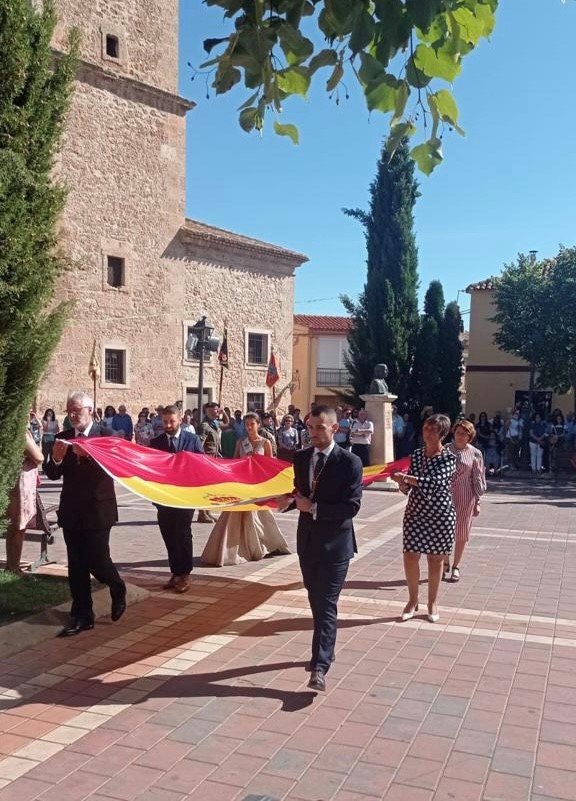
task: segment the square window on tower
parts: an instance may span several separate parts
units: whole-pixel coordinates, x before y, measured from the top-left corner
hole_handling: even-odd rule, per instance
[[[125,259],[120,257],[108,255],[107,258],[107,281],[108,285],[115,288],[119,288],[125,286]]]
[[[107,34],[105,38],[105,45],[106,55],[110,58],[119,59],[120,55],[120,47],[119,38],[116,36],[111,34]]]

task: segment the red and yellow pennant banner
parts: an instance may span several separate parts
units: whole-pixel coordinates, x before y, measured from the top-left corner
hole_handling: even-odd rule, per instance
[[[117,482],[131,492],[154,503],[175,508],[220,509],[245,511],[253,509],[275,508],[273,497],[293,492],[293,468],[291,464],[277,459],[263,456],[239,459],[219,459],[203,455],[185,452],[173,454],[145,447],[114,437],[94,437],[86,439],[67,441],[79,445],[91,457]],[[407,468],[410,459],[404,459],[393,463],[365,468],[363,486],[384,479],[392,473]]]

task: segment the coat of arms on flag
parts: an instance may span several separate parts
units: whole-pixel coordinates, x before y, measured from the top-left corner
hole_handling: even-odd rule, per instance
[[[267,387],[271,388],[277,383],[279,379],[279,375],[277,367],[274,352],[272,348],[271,351],[266,374],[266,383]]]
[[[223,339],[218,356],[218,360],[221,366],[227,368],[229,367],[228,358],[228,349],[227,334],[227,330],[225,327],[224,332]]]

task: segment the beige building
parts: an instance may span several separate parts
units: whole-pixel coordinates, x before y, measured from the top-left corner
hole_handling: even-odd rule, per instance
[[[529,389],[530,365],[522,359],[499,349],[494,342],[493,337],[497,330],[496,324],[491,321],[495,313],[493,278],[469,285],[466,290],[471,296],[468,355],[466,361],[466,414],[473,413],[477,415],[485,410],[490,418],[497,410],[505,414],[512,410],[516,402],[524,398]],[[537,394],[536,399],[547,400],[551,408],[559,408],[566,412],[572,409],[573,404],[571,395],[558,395],[550,392]]]
[[[334,405],[341,402],[336,390],[344,392],[351,390],[348,373],[345,366],[345,357],[348,351],[347,336],[350,325],[349,317],[310,315],[294,315],[293,358],[293,384],[292,403],[306,413],[312,403]]]
[[[178,0],[124,0],[123,4],[104,0],[57,0],[59,23],[54,42],[56,49],[63,48],[70,26],[78,26],[82,33],[82,60],[58,168],[59,178],[68,186],[69,196],[62,224],[62,245],[76,267],[62,279],[59,298],[75,302],[71,318],[40,388],[37,400],[39,407],[52,406],[61,414],[69,390],[90,387],[88,367],[94,341],[103,373],[97,388],[97,406],[126,402],[133,415],[142,406],[181,400],[185,407],[197,405],[198,362],[188,357],[185,345],[191,325],[206,314],[220,338],[227,322],[230,366],[224,375],[223,403],[240,408],[267,406],[271,399],[264,381],[270,350],[273,346],[282,376],[276,391],[289,384],[292,371],[293,294],[295,269],[307,259],[304,255],[199,222],[185,219],[185,117],[194,104],[178,96]],[[217,399],[220,370],[215,353],[206,363],[204,380],[205,398]],[[289,388],[282,399],[289,403]]]

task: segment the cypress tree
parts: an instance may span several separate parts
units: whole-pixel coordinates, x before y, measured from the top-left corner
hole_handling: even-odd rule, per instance
[[[417,410],[431,404],[437,412],[444,413],[455,419],[461,411],[460,388],[462,373],[462,356],[463,348],[460,336],[463,330],[463,326],[458,305],[454,301],[445,306],[442,284],[435,279],[430,284],[425,296],[424,309],[416,345],[410,384],[410,405]]]
[[[451,302],[446,306],[440,330],[439,352],[440,358],[438,365],[440,380],[440,391],[438,401],[438,410],[448,415],[454,421],[461,412],[461,393],[460,389],[463,369],[463,345],[461,339],[461,335],[464,329],[459,307],[456,302]]]
[[[410,406],[416,409],[420,409],[426,405],[432,405],[435,411],[439,411],[440,389],[441,379],[439,371],[439,362],[441,357],[440,344],[441,331],[444,313],[444,295],[442,286],[439,281],[432,281],[427,290],[424,302],[424,312],[422,316],[418,335],[416,341],[413,366],[410,378]]]
[[[55,283],[66,262],[57,249],[56,223],[65,201],[65,192],[52,178],[54,162],[70,100],[77,60],[77,36],[71,36],[69,53],[54,60],[51,44],[56,18],[52,0],[45,0],[40,11],[30,0],[0,0],[0,226],[0,519],[4,516],[9,492],[14,485],[22,465],[26,420],[39,381],[60,336],[66,314],[65,307],[51,304]]]
[[[366,392],[372,378],[374,365],[383,362],[389,367],[388,383],[392,392],[398,395],[401,403],[406,399],[416,336],[419,322],[417,298],[418,279],[417,268],[417,251],[413,229],[413,209],[418,195],[418,186],[414,176],[414,164],[410,158],[407,144],[405,140],[390,159],[384,147],[378,164],[376,177],[370,186],[370,208],[368,212],[357,209],[344,209],[346,214],[358,220],[364,226],[367,251],[367,277],[364,290],[356,302],[344,295],[341,300],[352,319],[352,325],[348,336],[349,354],[347,364],[356,396]]]
[[[434,318],[440,328],[444,316],[445,306],[444,292],[440,280],[433,280],[430,283],[425,296],[424,303],[424,316]]]

